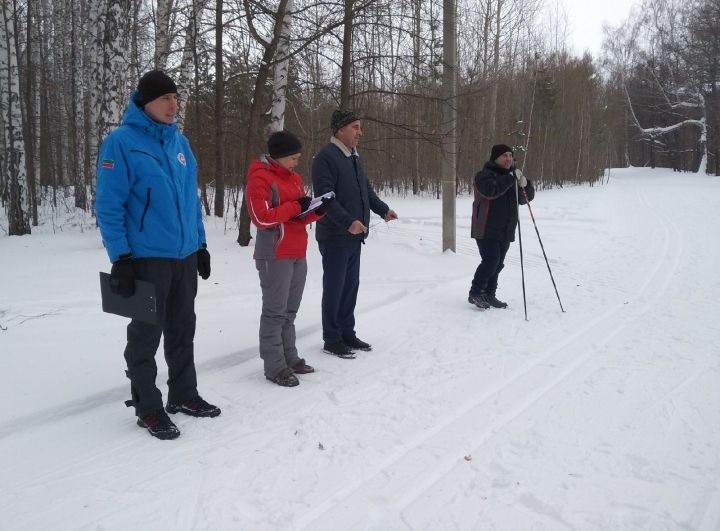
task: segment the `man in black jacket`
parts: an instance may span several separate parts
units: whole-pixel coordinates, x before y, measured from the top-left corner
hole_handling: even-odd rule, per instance
[[[312,167],[313,188],[315,197],[331,191],[335,192],[335,201],[329,203],[325,216],[317,222],[316,235],[322,257],[323,270],[322,322],[323,330],[324,352],[344,358],[355,358],[353,350],[371,351],[371,345],[359,339],[356,334],[354,313],[359,285],[361,246],[368,233],[370,211],[374,212],[386,221],[397,220],[397,214],[378,198],[368,179],[356,148],[362,135],[362,124],[360,118],[352,111],[338,108],[331,117],[332,136],[329,143],[315,156]]]
[[[499,273],[504,268],[504,260],[510,244],[515,238],[515,231],[518,221],[518,205],[533,200],[535,192],[531,182],[524,177],[519,169],[515,169],[513,151],[508,145],[499,144],[492,147],[490,159],[475,177],[471,235],[477,242],[481,257],[481,264],[477,267],[470,289],[468,301],[482,309],[493,308],[506,308],[507,304],[497,299],[496,294]]]

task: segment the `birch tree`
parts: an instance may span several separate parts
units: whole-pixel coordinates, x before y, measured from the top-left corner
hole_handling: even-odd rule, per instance
[[[100,123],[100,136],[104,137],[113,129],[119,126],[127,96],[127,65],[126,58],[129,50],[128,29],[127,23],[130,18],[130,0],[109,0],[108,9],[105,15],[103,46],[103,93]]]
[[[173,40],[173,33],[171,27],[171,21],[173,10],[173,0],[157,0],[155,38],[155,49],[153,62],[156,70],[166,70],[171,48],[171,44]]]
[[[285,13],[281,22],[281,26],[277,48],[277,57],[274,69],[273,90],[273,99],[270,114],[270,131],[282,131],[284,127],[284,123],[289,66],[291,24],[294,5],[294,0],[288,0]]]
[[[4,87],[3,98],[0,104],[0,111],[3,115],[5,142],[5,158],[2,162],[3,174],[8,176],[8,235],[21,235],[30,234],[31,230],[28,213],[29,207],[27,172],[25,161],[25,147],[23,135],[22,112],[20,106],[21,98],[17,55],[15,39],[15,22],[16,13],[13,12],[10,0],[2,0],[2,19],[0,23],[0,81]]]

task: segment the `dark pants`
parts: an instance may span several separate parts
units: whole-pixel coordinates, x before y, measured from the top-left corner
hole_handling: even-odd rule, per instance
[[[324,342],[333,343],[341,340],[343,335],[355,335],[355,321],[354,314],[359,286],[361,247],[362,243],[358,241],[339,240],[341,241],[319,241],[319,249],[322,256],[323,272],[322,316],[323,336]]]
[[[470,291],[470,295],[486,292],[493,295],[496,293],[499,274],[504,267],[504,260],[509,247],[510,243],[497,240],[487,239],[476,239],[481,257],[481,263],[477,268],[473,279]]]
[[[124,354],[127,364],[133,403],[138,417],[163,408],[162,395],[155,383],[157,372],[155,357],[162,335],[164,339],[164,353],[168,368],[168,402],[178,403],[198,395],[194,359],[194,340],[196,321],[194,302],[197,291],[197,256],[193,254],[184,259],[135,259],[134,264],[137,279],[152,282],[155,286],[158,321],[156,325],[134,320],[127,326],[127,345]]]

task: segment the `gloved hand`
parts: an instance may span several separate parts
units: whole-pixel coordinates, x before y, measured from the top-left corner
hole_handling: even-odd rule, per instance
[[[208,279],[211,273],[210,257],[210,253],[206,250],[206,244],[203,244],[203,248],[196,252],[197,262],[197,268],[199,276],[204,280]]]
[[[519,188],[525,188],[527,185],[527,180],[523,173],[520,169],[515,169],[515,174]]]
[[[133,260],[130,254],[126,254],[119,257],[119,259],[113,263],[111,270],[110,286],[113,293],[118,294],[125,298],[132,296],[135,291],[135,274]]]
[[[306,211],[308,208],[312,199],[308,196],[303,196],[297,200],[301,207],[301,213]]]
[[[328,210],[330,206],[335,199],[334,197],[330,197],[328,198],[322,198],[321,201],[321,205],[314,211],[318,215],[324,215]]]

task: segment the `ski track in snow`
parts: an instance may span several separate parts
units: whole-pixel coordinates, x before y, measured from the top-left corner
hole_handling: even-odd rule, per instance
[[[688,263],[702,272],[710,269],[685,254],[697,251],[650,187],[649,172],[638,185],[630,178],[613,180],[605,202],[615,207],[608,213],[629,212],[629,221],[611,220],[609,232],[596,235],[619,239],[615,242],[582,240],[574,262],[551,251],[560,247],[565,217],[593,227],[599,216],[579,220],[580,206],[546,213],[541,230],[567,314],[561,314],[531,225],[523,224],[526,279],[532,279],[528,323],[523,323],[517,289],[510,309],[478,311],[463,300],[479,254],[464,219],[459,219],[457,255],[471,266],[430,275],[377,270],[358,310],[358,320],[376,347],[372,353],[359,353],[357,360],[340,360],[318,353],[319,322],[297,327],[298,344],[319,372],[303,376],[301,387],[289,391],[266,384],[253,345],[197,364],[201,382],[225,411],[219,419],[174,418],[184,435],[175,443],[159,442],[141,434],[119,405],[128,393],[126,383],[65,403],[0,423],[0,451],[9,456],[37,446],[38,454],[32,469],[21,474],[24,460],[6,463],[13,482],[0,504],[8,529],[80,529],[149,529],[380,529],[535,529],[539,530],[602,529],[718,529],[720,524],[720,486],[715,473],[701,499],[691,499],[695,511],[659,507],[673,489],[656,490],[671,476],[684,486],[709,477],[680,467],[660,470],[649,464],[656,453],[645,443],[641,425],[662,431],[674,445],[679,422],[687,434],[706,433],[704,411],[687,397],[717,376],[717,361],[694,365],[679,351],[675,363],[661,351],[645,354],[641,346],[654,318],[670,324],[672,310],[665,305]],[[381,224],[372,228],[370,247],[385,245],[420,258],[440,247],[440,219],[410,214],[403,224]],[[567,441],[552,441],[552,431],[535,424],[543,419],[560,427],[583,415],[581,406],[626,395],[639,399],[633,409],[595,420],[602,426],[588,447],[584,431],[559,432]],[[703,448],[701,439],[696,446],[680,450],[710,460],[716,474],[720,468],[720,450]],[[627,271],[604,270],[598,261],[603,250],[624,252],[626,261],[609,260],[609,266],[627,266]],[[519,255],[509,253],[502,283],[519,280]],[[636,223],[646,238],[623,239],[622,223]],[[641,381],[648,388],[636,390],[634,374],[656,370],[657,382]],[[567,448],[568,468],[563,480],[563,460],[546,462],[557,449]],[[93,425],[103,430],[88,441],[61,433],[82,434]],[[565,488],[588,494],[570,503]],[[11,306],[2,313],[3,322],[18,318]],[[587,296],[596,298],[597,308],[581,306]],[[623,500],[605,484],[634,496]],[[174,508],[157,514],[155,499],[160,505]],[[537,452],[541,463],[527,470]],[[577,463],[589,456],[595,456],[584,468]],[[593,472],[606,483],[590,482]],[[653,359],[668,362],[652,368]]]
[[[372,500],[379,498],[394,511],[401,511],[422,496],[457,466],[459,456],[468,450],[466,441],[476,441],[473,453],[488,439],[498,432],[563,382],[580,371],[590,373],[598,367],[597,363],[588,368],[593,352],[586,347],[590,344],[597,348],[606,344],[627,327],[631,326],[636,318],[650,310],[661,298],[678,269],[682,239],[677,228],[656,210],[651,208],[638,188],[638,198],[645,208],[652,211],[664,232],[663,244],[654,268],[632,298],[642,303],[631,317],[622,311],[625,305],[615,306],[593,321],[583,326],[563,342],[545,349],[544,353],[514,374],[471,400],[467,405],[421,436],[400,447],[383,462],[296,521],[302,529],[357,529],[366,518],[362,508],[372,505]],[[490,418],[485,407],[490,403],[494,405],[496,418]],[[524,396],[521,390],[535,388],[534,392]],[[521,398],[507,399],[503,394]],[[418,474],[407,474],[411,470],[417,470]],[[587,351],[579,357],[576,352]],[[398,500],[397,493],[402,493]]]

